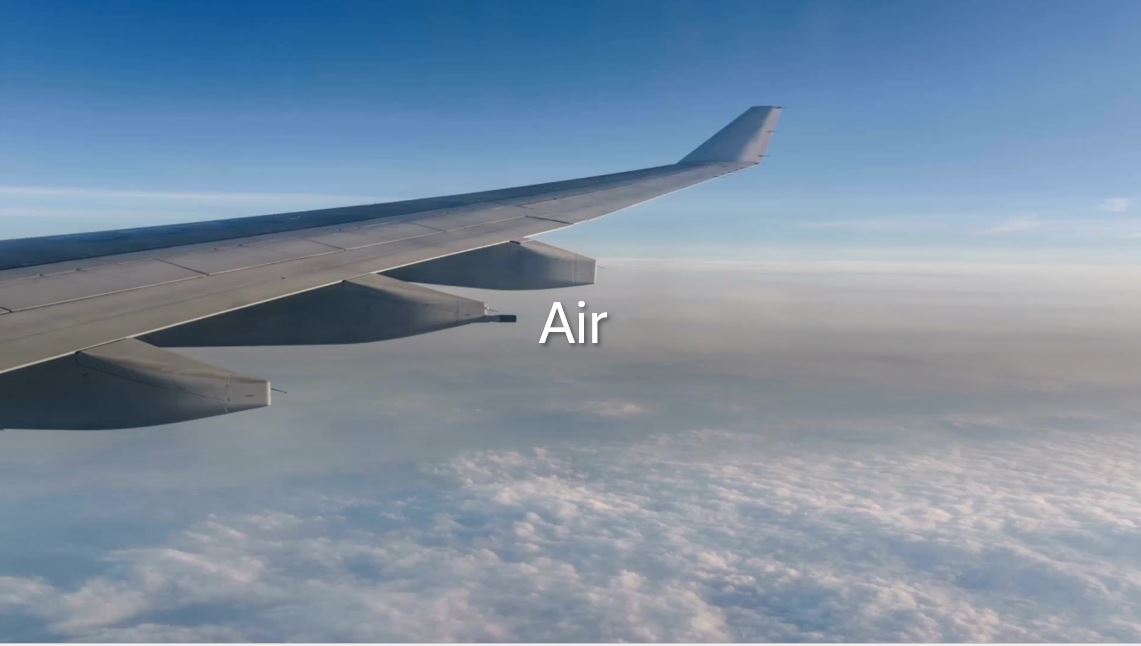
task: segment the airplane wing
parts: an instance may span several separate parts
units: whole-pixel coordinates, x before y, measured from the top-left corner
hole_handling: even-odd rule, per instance
[[[780,107],[752,107],[677,163],[621,173],[460,195],[205,222],[90,233],[0,241],[0,428],[102,429],[148,426],[262,407],[270,404],[269,382],[197,362],[164,348],[200,346],[305,345],[372,342],[477,322],[509,319],[489,313],[485,304],[425,287],[422,283],[500,289],[537,289],[589,284],[594,281],[594,260],[528,238],[598,217],[762,162],[781,111]]]

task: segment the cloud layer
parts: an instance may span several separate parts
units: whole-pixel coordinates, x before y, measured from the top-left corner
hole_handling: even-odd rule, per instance
[[[209,517],[150,547],[107,552],[105,572],[65,588],[27,577],[0,578],[0,608],[59,637],[101,640],[183,639],[418,640],[1062,640],[1141,640],[1141,508],[1137,434],[1080,433],[1056,428],[1015,428],[997,420],[961,419],[896,432],[926,437],[922,443],[868,442],[842,450],[844,440],[802,442],[792,433],[706,431],[571,448],[469,453],[426,471],[443,486],[375,497],[310,496],[278,509]]]
[[[1124,213],[1130,210],[1134,204],[1134,199],[1129,197],[1111,197],[1102,201],[1099,205],[1100,210],[1112,213]]]
[[[13,639],[142,640],[1141,640],[1141,416],[1135,335],[1141,320],[1141,285],[1136,270],[959,265],[607,263],[602,286],[573,293],[614,317],[602,346],[583,349],[534,343],[551,295],[482,294],[497,306],[523,315],[517,326],[479,326],[373,346],[335,349],[201,351],[203,360],[273,378],[292,393],[260,414],[125,433],[3,433],[0,443],[0,636]]]

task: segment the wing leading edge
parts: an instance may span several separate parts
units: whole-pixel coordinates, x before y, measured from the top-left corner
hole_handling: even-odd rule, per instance
[[[438,311],[456,298],[427,289],[352,282],[382,271],[390,274],[386,279],[506,289],[548,288],[593,282],[593,260],[526,239],[530,236],[583,222],[762,162],[780,114],[778,107],[752,107],[677,163],[628,172],[505,189],[400,202],[88,234],[0,241],[0,428],[120,428],[220,414],[268,404],[268,397],[248,399],[240,406],[217,396],[230,383],[247,383],[249,378],[218,377],[208,389],[190,377],[194,387],[179,385],[183,375],[195,374],[179,356],[153,346],[263,344],[279,342],[280,334],[259,339],[258,326],[302,321],[315,332],[294,331],[288,343],[356,342],[416,334],[474,321],[498,320],[466,302],[462,318]],[[315,298],[340,314],[322,321],[301,314]],[[379,336],[337,325],[348,320],[371,321],[391,332]],[[100,408],[88,410],[74,388],[99,393]],[[128,371],[108,368],[123,356],[147,356],[146,362],[132,360]],[[53,383],[74,384],[65,390],[34,385]],[[68,406],[66,420],[46,414]],[[137,384],[153,382],[160,397]]]

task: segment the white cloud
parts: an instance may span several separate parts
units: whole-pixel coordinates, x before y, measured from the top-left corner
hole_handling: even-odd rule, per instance
[[[795,226],[806,229],[851,232],[875,234],[933,234],[944,233],[952,229],[953,217],[914,216],[907,217],[858,218],[842,219],[798,221]]]
[[[1039,218],[1032,216],[1016,216],[996,225],[986,228],[979,232],[982,235],[988,236],[1005,235],[1021,233],[1038,229],[1043,225]]]
[[[1098,206],[1099,210],[1112,213],[1124,213],[1131,209],[1135,199],[1128,197],[1111,197],[1102,201]]]
[[[930,442],[816,446],[762,434],[705,431],[622,444],[469,453],[433,469],[453,486],[369,499],[322,496],[290,510],[211,517],[180,532],[167,545],[108,553],[108,572],[61,589],[36,579],[0,578],[0,607],[39,617],[57,636],[80,639],[466,640],[795,640],[1113,641],[1141,639],[1141,555],[1137,551],[1141,507],[1135,489],[1139,436],[993,425],[994,419],[953,418],[922,429]]]
[[[587,402],[583,407],[584,412],[604,418],[617,419],[633,417],[641,415],[648,411],[643,405],[635,402],[619,399],[608,399],[604,400]]]

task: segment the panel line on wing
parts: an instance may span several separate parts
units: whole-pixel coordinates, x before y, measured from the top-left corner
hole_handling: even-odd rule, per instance
[[[202,276],[207,276],[211,274],[205,272],[189,267],[184,266],[172,261],[168,259],[158,259],[158,261],[183,269],[196,273]]]
[[[9,321],[0,328],[0,343],[6,352],[0,353],[0,373],[129,336],[135,336],[329,285],[343,280],[488,246],[567,226],[521,217],[513,220],[489,223],[461,231],[441,232],[380,245],[318,256],[240,271],[198,277],[154,289],[144,288],[104,295],[99,298],[59,303],[4,315]]]

